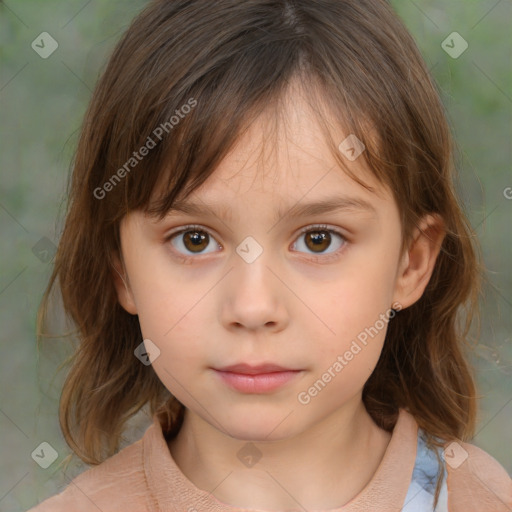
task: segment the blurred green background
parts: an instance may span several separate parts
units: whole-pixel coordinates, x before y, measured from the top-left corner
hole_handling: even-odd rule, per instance
[[[57,416],[59,394],[65,372],[55,373],[71,350],[70,342],[52,338],[43,352],[37,354],[35,338],[35,315],[51,269],[51,258],[60,234],[67,179],[81,121],[96,80],[115,42],[146,2],[142,0],[45,0],[12,0],[0,3],[0,32],[1,70],[0,79],[1,147],[0,213],[2,262],[0,279],[1,363],[0,425],[2,452],[0,463],[0,510],[24,511],[68,485],[69,478],[87,468],[75,458],[64,476],[59,464],[70,451],[61,436]],[[474,356],[481,396],[478,429],[473,442],[491,454],[512,474],[512,352],[510,340],[512,329],[512,257],[512,188],[511,156],[512,92],[511,34],[512,4],[510,0],[444,2],[440,0],[410,1],[391,2],[410,30],[437,81],[458,146],[457,159],[461,173],[460,190],[469,217],[481,241],[487,272],[479,343]],[[58,451],[58,460],[47,469],[40,468],[30,455],[45,440]],[[30,45],[43,32],[48,32],[58,43],[57,51],[43,60]],[[458,32],[468,44],[467,50],[455,59],[440,46],[451,32]],[[150,420],[142,414],[130,424],[125,445],[140,437]]]

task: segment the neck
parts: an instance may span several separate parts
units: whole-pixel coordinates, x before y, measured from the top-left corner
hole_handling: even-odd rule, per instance
[[[185,414],[182,427],[176,437],[170,440],[169,449],[177,465],[185,476],[199,489],[210,491],[220,501],[234,507],[279,510],[293,508],[320,509],[339,508],[356,496],[370,481],[382,459],[391,436],[375,424],[358,397],[308,429],[295,436],[275,441],[246,441],[233,438],[220,431],[188,409]]]

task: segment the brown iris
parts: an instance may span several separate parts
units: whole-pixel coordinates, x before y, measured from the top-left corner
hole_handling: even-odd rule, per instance
[[[327,249],[331,242],[331,236],[329,232],[324,230],[325,231],[311,231],[307,232],[305,238],[308,248],[316,252],[321,252]]]
[[[206,232],[198,230],[191,230],[185,232],[183,238],[183,242],[185,246],[189,251],[194,252],[201,252],[208,246],[209,242],[209,236]]]

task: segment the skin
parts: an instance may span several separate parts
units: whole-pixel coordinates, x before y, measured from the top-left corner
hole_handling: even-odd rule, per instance
[[[215,205],[216,215],[174,213],[160,222],[133,211],[121,221],[122,261],[117,260],[116,287],[121,305],[131,314],[138,315],[144,339],[149,339],[162,351],[152,366],[163,383],[186,407],[184,423],[177,436],[169,442],[169,449],[179,468],[198,488],[211,491],[218,500],[233,506],[270,510],[335,508],[344,505],[360,492],[373,477],[391,437],[374,423],[361,401],[362,389],[380,357],[386,331],[385,327],[306,405],[296,398],[316,382],[350,346],[356,336],[374,323],[396,303],[404,310],[420,298],[430,278],[443,236],[442,222],[437,216],[425,216],[406,250],[401,254],[401,229],[398,208],[391,194],[365,169],[362,157],[347,164],[379,193],[367,191],[339,169],[322,138],[314,116],[298,91],[293,91],[284,106],[286,129],[277,132],[270,158],[260,158],[269,129],[268,118],[262,114],[207,181],[188,199]],[[291,381],[271,393],[243,393],[229,388],[213,369],[240,362],[253,363],[270,362],[302,371]],[[277,224],[274,217],[278,208],[286,212],[297,203],[320,201],[335,195],[369,201],[375,211],[352,208],[304,217],[282,216]],[[210,235],[198,255],[184,233],[167,241],[166,236],[189,224],[197,224]],[[299,229],[322,224],[340,232],[346,240],[329,230],[332,240],[316,248]],[[246,263],[235,250],[248,235],[254,238],[264,251],[253,263]],[[262,455],[260,461],[247,468],[236,455],[251,440]],[[231,215],[221,216],[220,208],[227,205]],[[337,136],[340,142],[348,135],[340,130]]]

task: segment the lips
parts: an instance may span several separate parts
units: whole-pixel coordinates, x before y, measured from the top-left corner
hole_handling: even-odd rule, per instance
[[[269,364],[251,365],[243,363],[233,365],[221,368],[216,368],[216,370],[224,372],[230,372],[239,374],[250,375],[266,374],[278,372],[297,371],[290,368],[283,367],[273,364]]]
[[[213,368],[213,369],[222,382],[238,392],[250,394],[270,393],[284,386],[292,381],[302,374],[303,370],[292,369],[269,363],[254,365],[243,363],[220,368]]]

